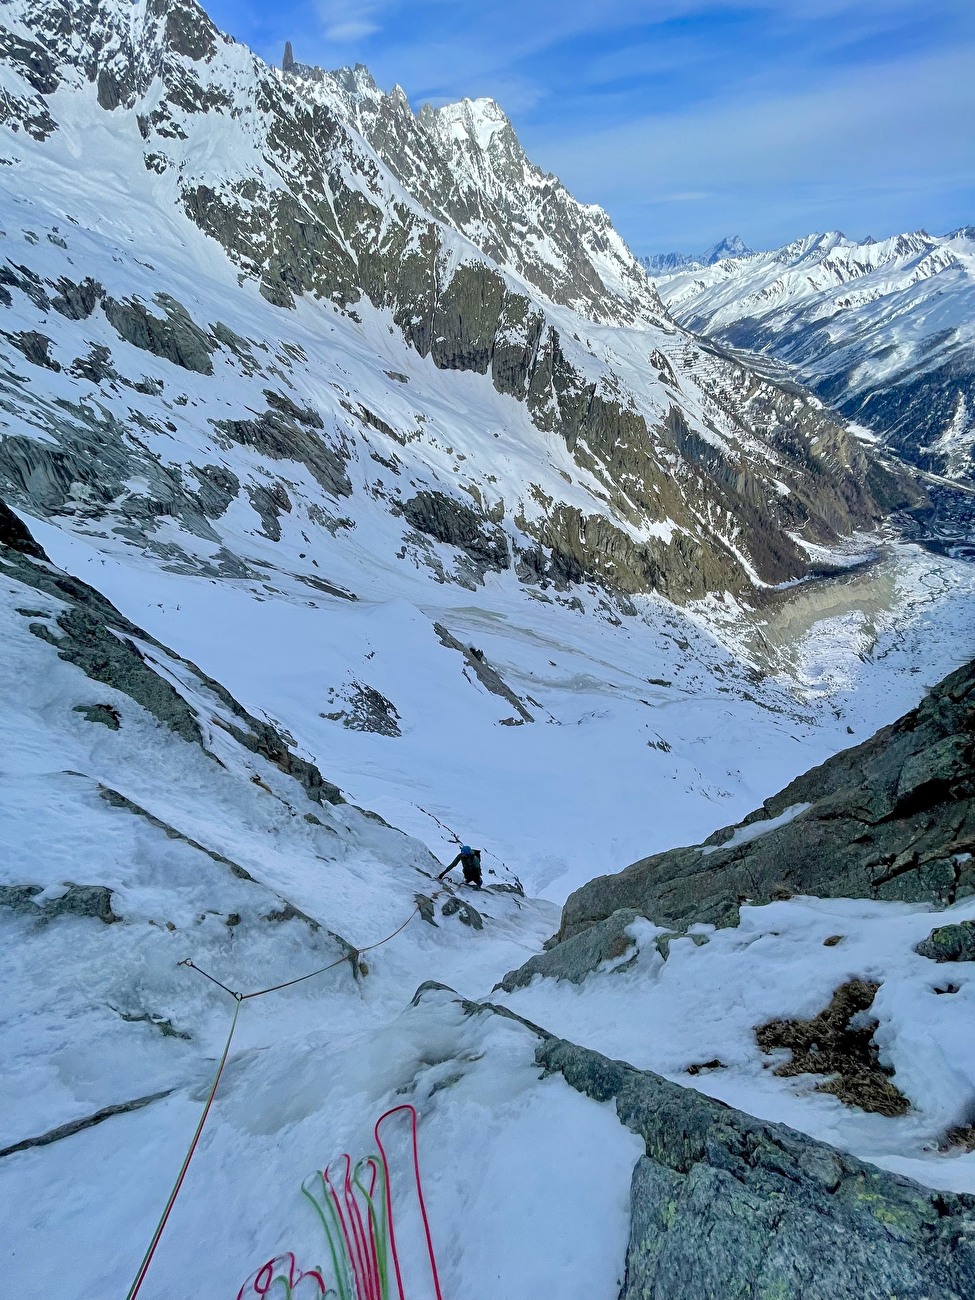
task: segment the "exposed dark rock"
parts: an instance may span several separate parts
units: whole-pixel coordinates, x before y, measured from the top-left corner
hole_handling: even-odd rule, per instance
[[[404,502],[399,508],[412,527],[440,542],[454,546],[466,553],[482,573],[488,570],[505,571],[511,564],[506,539],[502,530],[477,513],[474,509],[439,492],[422,491]]]
[[[487,663],[482,652],[475,652],[474,647],[466,647],[449,633],[442,624],[434,623],[434,629],[443,645],[462,654],[468,666],[477,678],[486,689],[506,700],[518,713],[523,722],[533,722],[534,718],[525,707],[520,699],[506,684],[496,670]]]
[[[423,894],[417,893],[414,897],[418,912],[422,920],[436,927],[438,924],[436,920],[436,909],[434,901],[431,897]]]
[[[635,941],[626,934],[627,927],[640,917],[634,910],[620,910],[601,922],[560,943],[551,950],[534,956],[519,969],[507,973],[496,987],[508,992],[527,986],[536,975],[580,984],[605,961],[622,957],[631,949],[635,949]]]
[[[352,486],[345,469],[349,454],[340,436],[336,434],[334,446],[322,438],[323,422],[316,412],[302,410],[281,395],[267,390],[268,410],[251,420],[213,420],[215,430],[231,442],[251,447],[273,459],[285,459],[304,464],[324,489],[332,495],[347,496],[352,495]]]
[[[721,1069],[726,1069],[727,1067],[719,1058],[714,1058],[708,1061],[697,1063],[693,1063],[687,1067],[685,1072],[690,1076],[695,1077],[703,1073]]]
[[[310,927],[313,932],[317,932],[322,928],[319,923],[305,913],[288,902],[284,902],[281,908],[273,910],[263,918],[266,922],[277,923],[282,923],[294,920],[302,921]],[[356,951],[351,945],[345,944],[345,941],[339,941],[348,949],[349,953]]]
[[[36,885],[0,885],[0,906],[7,907],[13,910],[36,915],[40,914],[40,907],[33,901],[42,891],[41,887]]]
[[[104,704],[97,704],[93,705],[78,705],[74,707],[74,711],[83,714],[87,721],[107,726],[111,730],[119,731],[121,724],[121,717],[117,709],[110,705]]]
[[[66,915],[97,919],[107,924],[119,922],[122,918],[115,913],[112,906],[113,891],[106,886],[82,885],[67,882],[65,892],[59,897],[36,901],[42,891],[39,886],[29,885],[0,886],[0,905],[41,917],[47,920]]]
[[[59,656],[81,668],[90,678],[127,694],[176,734],[208,751],[197,714],[165,677],[156,672],[135,643],[139,641],[158,650],[162,659],[178,659],[147,633],[133,624],[100,594],[81,581],[35,561],[21,551],[7,549],[7,566],[27,585],[56,598],[67,607],[57,614],[57,634],[45,623],[32,623],[29,630],[55,647]],[[206,724],[222,726],[242,747],[268,760],[301,785],[309,799],[336,804],[345,802],[337,786],[327,781],[315,765],[298,756],[274,726],[247,713],[223,687],[187,661],[180,661],[204,691],[208,690],[232,721],[214,715]],[[0,528],[7,516],[0,511]]]
[[[0,544],[35,559],[46,561],[47,557],[40,545],[34,540],[27,528],[1,498],[0,501]]]
[[[100,384],[107,379],[119,379],[118,373],[111,361],[111,350],[106,345],[93,345],[85,358],[75,358],[69,370],[73,376],[86,379],[95,384]]]
[[[136,301],[119,302],[107,297],[102,305],[108,320],[123,339],[134,346],[170,361],[185,369],[208,376],[213,374],[212,360],[213,342],[192,320],[185,308],[166,293],[156,294],[156,302],[166,311],[163,318],[153,316],[144,305]]]
[[[538,1047],[535,1060],[548,1072],[559,1072],[571,1086],[600,1102],[614,1101],[621,1121],[645,1140],[646,1154],[635,1166],[631,1190],[631,1228],[621,1300],[713,1300],[717,1296],[785,1300],[963,1300],[975,1293],[975,1198],[936,1192],[868,1165],[781,1125],[763,1123],[702,1095],[551,1036]]]
[[[73,320],[83,320],[91,315],[100,299],[104,297],[105,291],[101,285],[88,276],[80,283],[75,283],[66,278],[59,279],[54,287],[59,291],[51,300],[51,306],[62,315]]]
[[[191,1042],[191,1035],[176,1028],[170,1018],[161,1016],[147,1011],[133,1012],[126,1012],[113,1007],[122,1020],[128,1023],[145,1023],[158,1030],[163,1037],[172,1038]]]
[[[240,492],[240,482],[236,475],[224,466],[206,465],[192,470],[200,484],[198,495],[201,508],[207,517],[215,519],[221,517]]]
[[[463,924],[475,930],[483,930],[483,919],[481,915],[474,907],[455,896],[451,896],[444,903],[440,913],[445,917],[456,915]]]
[[[7,335],[11,342],[24,356],[32,364],[55,371],[61,371],[61,365],[49,355],[49,349],[53,340],[36,331],[25,331],[14,335]]]
[[[38,514],[51,514],[70,504],[106,505],[119,495],[131,458],[115,437],[118,427],[107,413],[104,425],[91,418],[85,421],[82,434],[75,444],[64,448],[20,435],[7,436],[0,444],[0,481],[6,484],[12,497],[29,505]]]
[[[671,850],[635,863],[617,875],[599,877],[571,895],[564,908],[559,938],[565,939],[623,908],[632,908],[656,922],[682,928],[694,921],[735,924],[740,901],[768,902],[776,893],[892,899],[949,905],[975,891],[975,661],[949,676],[914,710],[861,745],[841,753],[797,779],[737,826],[718,831],[702,846]],[[763,834],[762,823],[792,811],[799,814]]]
[[[975,1197],[938,1192],[879,1169],[782,1125],[762,1122],[709,1097],[557,1037],[506,1008],[458,999],[467,1015],[499,1015],[522,1026],[539,1040],[534,1060],[548,1074],[559,1074],[574,1089],[600,1103],[614,1103],[620,1121],[643,1140],[645,1153],[635,1165],[630,1194],[631,1223],[624,1282],[618,1300],[714,1300],[726,1297],[756,1300],[969,1300],[975,1292]],[[416,992],[414,1003],[445,986],[429,983]]]
[[[79,1133],[117,1115],[131,1113],[173,1094],[177,1089],[172,1088],[103,1108],[91,1115],[65,1123],[41,1135],[25,1139],[4,1148],[0,1148],[0,1159],[18,1152],[44,1146]]]
[[[832,1094],[844,1103],[887,1116],[904,1115],[910,1108],[910,1103],[890,1079],[894,1072],[882,1065],[873,1035],[877,1025],[876,1019],[866,1017],[880,986],[876,982],[854,979],[837,988],[827,1008],[810,1019],[775,1019],[756,1029],[756,1039],[760,1048],[767,1053],[781,1047],[792,1051],[791,1059],[775,1068],[774,1073],[782,1078],[811,1073],[834,1076],[817,1086],[816,1091]]]
[[[50,310],[51,304],[43,282],[29,267],[9,263],[0,263],[0,286],[16,288],[25,294],[39,311],[46,312]]]
[[[917,945],[915,951],[922,956],[937,962],[975,961],[975,921],[964,921],[935,928],[927,938]]]
[[[496,390],[525,404],[537,428],[560,435],[580,469],[601,483],[608,511],[581,511],[556,500],[532,519],[514,561],[522,580],[564,588],[593,581],[622,594],[654,590],[680,601],[752,583],[742,552],[766,582],[802,577],[808,568],[791,532],[822,541],[879,519],[899,495],[904,506],[920,501],[798,390],[757,375],[705,344],[675,340],[687,362],[658,346],[650,360],[674,391],[698,381],[728,442],[726,450],[676,408],[652,428],[610,362],[594,381],[583,358],[591,345],[554,324],[542,299],[575,308],[599,322],[657,321],[674,333],[642,271],[619,244],[604,213],[581,205],[527,160],[510,124],[500,115],[486,147],[445,128],[440,109],[412,114],[401,91],[382,96],[363,69],[327,74],[293,61],[283,78],[254,62],[254,101],[272,181],[264,168],[233,178],[185,173],[183,140],[200,127],[194,116],[212,113],[232,131],[242,108],[221,77],[221,36],[197,4],[177,0],[142,24],[94,13],[85,0],[31,13],[37,43],[8,36],[4,52],[32,85],[55,85],[68,65],[86,77],[104,110],[132,108],[148,168],[169,175],[182,208],[272,303],[286,308],[308,293],[351,315],[361,298],[388,312],[409,344],[439,367],[489,375]],[[274,457],[305,463],[329,493],[349,495],[345,438],[276,392],[262,415],[216,424],[217,433]],[[249,375],[261,370],[252,345],[218,322],[205,333],[174,299],[158,296],[161,316],[137,302],[103,299],[103,309],[124,339],[186,368],[209,375],[215,347],[227,348]],[[462,548],[472,567],[457,566],[456,580],[466,583],[512,563],[501,518],[458,515],[459,503],[433,508],[415,498],[406,507],[418,532]],[[175,491],[147,503],[149,517],[164,508],[206,539],[207,512]],[[95,283],[61,281],[53,306],[80,320],[102,291]],[[27,268],[0,267],[0,286],[48,303],[46,287]],[[454,224],[480,247],[485,258],[455,257],[443,223]],[[71,369],[95,382],[122,382],[94,352]],[[646,537],[646,522],[668,519],[677,526],[668,541]],[[23,121],[45,110],[40,99],[4,109]],[[543,297],[521,291],[489,259],[511,267]],[[362,418],[389,436],[404,438],[380,412]],[[329,102],[307,92],[306,81],[333,85]],[[769,446],[768,464],[748,450],[753,435]],[[537,255],[541,237],[559,249],[556,261]],[[393,202],[386,167],[407,189]],[[781,494],[770,485],[770,464],[789,490]],[[377,152],[362,154],[358,132]],[[604,284],[600,267],[617,268]],[[477,180],[483,166],[495,181]]]
[[[266,486],[261,484],[248,487],[247,491],[252,507],[261,516],[262,530],[265,536],[274,541],[279,541],[281,537],[279,518],[281,513],[292,513],[292,503],[284,487],[280,482]]]
[[[400,716],[394,705],[376,689],[354,679],[342,692],[330,691],[330,703],[338,699],[344,702],[348,707],[325,712],[320,715],[330,720],[340,721],[347,729],[374,733],[390,737],[399,737],[402,733],[399,725]]]

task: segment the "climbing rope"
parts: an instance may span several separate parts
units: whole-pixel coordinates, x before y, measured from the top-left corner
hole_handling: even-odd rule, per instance
[[[457,833],[432,812],[420,805],[416,805],[417,809],[429,817],[449,835],[450,839],[459,846],[464,842]],[[505,861],[491,850],[483,847],[480,852],[488,855],[498,862],[505,871],[512,875],[518,886],[522,887],[519,878],[510,871]]]
[[[430,1227],[423,1195],[418,1153],[417,1132],[417,1112],[411,1104],[403,1104],[389,1110],[376,1121],[374,1136],[379,1149],[385,1176],[387,1213],[389,1221],[389,1238],[396,1274],[400,1300],[405,1300],[402,1278],[393,1225],[388,1159],[380,1135],[380,1126],[393,1115],[406,1111],[411,1115],[411,1134],[415,1182],[426,1242],[431,1272],[437,1300],[443,1300],[439,1279]]]
[[[352,951],[325,966],[291,980],[246,993],[236,992],[187,957],[178,964],[197,972],[216,985],[234,999],[236,1005],[224,1049],[198,1124],[174,1185],[134,1280],[126,1296],[126,1300],[135,1300],[143,1284],[198,1145],[223,1073],[237,1026],[241,1006],[245,1002],[292,986],[322,974],[350,960],[355,965],[361,955],[380,947],[399,935],[421,910],[418,903],[404,922],[388,935],[372,944]],[[386,1213],[389,1214],[388,1183],[388,1169],[383,1155],[384,1179],[386,1186]],[[418,1161],[415,1146],[416,1119],[414,1113],[414,1159]],[[372,1296],[363,1293],[362,1300],[373,1300]],[[447,890],[438,890],[431,897],[437,897]],[[419,1168],[416,1162],[416,1175],[419,1179]],[[395,1246],[392,1254],[396,1263]],[[423,1209],[423,1217],[426,1224],[426,1213]],[[383,1300],[378,1294],[374,1300]]]
[[[382,1126],[404,1112],[409,1115],[414,1187],[424,1231],[427,1258],[437,1300],[443,1299],[419,1167],[417,1127],[418,1117],[415,1108],[407,1103],[392,1108],[379,1117],[373,1129],[380,1156],[366,1156],[353,1165],[348,1152],[332,1163],[341,1169],[333,1178],[331,1164],[302,1183],[302,1191],[314,1209],[325,1234],[331,1261],[331,1274],[321,1267],[301,1272],[292,1251],[268,1261],[241,1286],[236,1300],[245,1300],[249,1296],[270,1296],[275,1287],[283,1289],[285,1300],[290,1300],[298,1282],[311,1278],[320,1296],[337,1296],[337,1300],[406,1300],[407,1294],[397,1240],[392,1197],[393,1180],[381,1133]],[[390,1257],[395,1278],[395,1292],[391,1289]]]
[[[204,1108],[175,1183],[148,1247],[135,1279],[127,1295],[127,1300],[133,1300],[140,1290],[181,1188],[207,1119],[227,1060],[237,1024],[241,1002],[238,998],[230,1028],[221,1059],[206,1101]]]

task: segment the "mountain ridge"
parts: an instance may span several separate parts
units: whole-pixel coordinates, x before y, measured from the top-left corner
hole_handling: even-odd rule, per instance
[[[272,539],[294,503],[294,471],[283,476],[273,461],[304,465],[331,501],[350,494],[349,467],[375,454],[397,464],[408,446],[416,489],[397,504],[387,478],[371,496],[436,543],[468,548],[468,570],[482,574],[483,536],[505,533],[506,564],[527,584],[599,584],[627,595],[655,590],[678,600],[800,578],[809,568],[796,533],[818,543],[881,521],[893,505],[917,499],[904,477],[887,469],[814,400],[762,378],[677,330],[601,210],[581,205],[528,161],[500,110],[480,137],[471,106],[412,113],[402,93],[382,94],[364,69],[338,74],[274,71],[220,33],[192,0],[44,4],[14,0],[3,46],[13,79],[6,103],[8,163],[43,197],[52,157],[66,179],[77,169],[74,115],[103,141],[119,188],[130,187],[177,267],[177,246],[192,247],[210,291],[189,311],[173,270],[147,272],[149,250],[129,263],[138,235],[129,229],[110,247],[103,234],[84,236],[113,274],[71,271],[60,228],[78,218],[58,192],[43,246],[21,231],[3,300],[18,325],[4,336],[9,355],[28,361],[28,375],[7,381],[28,417],[0,447],[0,480],[19,502],[49,512],[70,502],[72,475],[91,481],[78,456],[93,440],[83,393],[115,404],[97,491],[141,477],[163,491],[162,501],[129,492],[126,528],[138,517],[146,540],[170,510],[213,538],[220,523],[202,524],[196,461],[160,472],[122,431],[133,418],[156,432],[197,420],[179,392],[187,373],[203,375],[191,401],[212,410],[203,435],[258,449],[266,461],[245,488]],[[445,388],[410,406],[398,375],[430,390],[427,357],[458,399],[475,436],[445,484],[425,421],[443,421]],[[327,364],[327,386],[304,368],[314,336],[335,334],[370,367],[370,398],[364,405]],[[493,409],[499,397],[522,458],[539,462],[503,493],[491,483],[492,446],[478,409]],[[118,339],[167,363],[150,381],[112,367]],[[292,331],[272,313],[283,310],[310,323],[299,353],[282,354],[274,339]],[[231,477],[206,508],[240,497],[241,470],[227,461]],[[52,420],[44,390],[53,383],[69,405]],[[301,509],[338,516],[333,503],[313,497]],[[263,337],[250,338],[240,322],[260,317]],[[120,401],[119,385],[141,394],[137,409]],[[452,372],[485,377],[478,395]],[[546,256],[535,256],[547,222],[554,230]],[[299,401],[280,392],[282,377],[305,391]],[[449,503],[431,514],[418,491]],[[273,315],[249,306],[254,285]],[[452,447],[457,431],[443,427],[442,443]],[[68,446],[51,451],[52,427]]]
[[[944,236],[932,236],[922,229],[881,239],[852,240],[837,231],[808,235],[775,250],[751,254],[738,261],[720,261],[712,267],[664,267],[654,280],[671,310],[686,326],[734,346],[765,353],[789,364],[800,379],[848,418],[865,425],[901,456],[928,471],[971,485],[975,480],[975,241],[971,227],[961,227]]]

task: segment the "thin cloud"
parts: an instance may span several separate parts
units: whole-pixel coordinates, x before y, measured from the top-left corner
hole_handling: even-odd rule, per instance
[[[362,60],[384,88],[400,83],[414,105],[488,96],[498,99],[535,162],[558,175],[579,198],[606,206],[621,232],[639,249],[705,246],[735,228],[754,246],[781,231],[780,242],[813,228],[846,224],[866,233],[926,224],[935,229],[971,221],[975,198],[971,121],[975,119],[975,4],[964,0],[862,0],[573,0],[495,0],[491,6],[458,5],[447,0],[280,0],[272,7],[255,0],[206,0],[218,21],[276,62],[284,39],[292,39],[297,57],[327,67]]]
[[[326,39],[342,44],[347,44],[364,39],[381,30],[379,24],[358,20],[352,20],[326,26],[324,33]]]
[[[660,195],[650,201],[658,204],[698,202],[707,200],[713,197],[712,191],[690,191]]]
[[[934,186],[943,190],[972,184],[975,157],[971,133],[959,125],[975,120],[975,46],[948,54],[837,74],[816,89],[736,104],[716,103],[655,115],[570,139],[551,138],[536,150],[543,165],[554,170],[582,196],[613,209],[662,202],[671,194],[751,194],[756,211],[771,203],[778,208],[814,185],[838,194],[907,193]]]
[[[349,45],[366,39],[381,31],[381,24],[377,20],[386,6],[379,0],[316,0],[315,10],[322,27],[322,33],[327,41],[340,45]]]

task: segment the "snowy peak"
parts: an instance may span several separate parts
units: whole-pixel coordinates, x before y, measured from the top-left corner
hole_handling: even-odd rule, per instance
[[[401,87],[384,94],[363,66],[329,71],[293,63],[285,78],[311,103],[325,105],[359,132],[406,190],[433,216],[456,230],[503,269],[554,304],[570,307],[609,324],[661,319],[660,303],[637,262],[602,208],[577,202],[557,179],[535,166],[528,158],[509,119],[493,99],[466,99],[436,108],[426,103],[414,114]]]
[[[750,256],[752,252],[737,234],[724,237],[699,257],[688,254],[673,252],[645,256],[640,259],[641,264],[649,276],[654,277],[670,274],[683,269],[714,265],[722,260]]]
[[[852,240],[838,231],[810,234],[776,250],[702,264],[658,268],[653,278],[664,301],[682,324],[737,347],[764,351],[796,367],[799,377],[847,415],[886,439],[898,452],[927,470],[953,478],[972,479],[975,472],[975,241],[968,227],[935,237],[923,229],[879,239]]]
[[[711,265],[728,258],[735,258],[748,256],[752,251],[737,234],[724,237],[704,253],[704,264]]]
[[[510,122],[497,103],[490,98],[466,99],[434,109],[427,119],[441,135],[466,151],[476,151],[483,154],[490,153],[498,136],[505,133],[515,136]],[[526,157],[518,146],[521,157]]]
[[[793,534],[807,528],[820,539],[876,522],[905,491],[867,468],[868,453],[806,395],[778,387],[690,339],[662,312],[653,289],[601,208],[581,204],[527,159],[508,120],[491,100],[413,113],[401,89],[385,94],[363,66],[331,73],[304,67],[291,49],[288,71],[271,69],[219,33],[191,0],[172,5],[15,0],[20,33],[5,46],[17,107],[0,144],[21,198],[3,216],[7,276],[1,291],[8,376],[0,425],[0,484],[25,508],[79,522],[115,518],[131,542],[206,574],[255,573],[269,541],[308,585],[355,594],[357,544],[341,536],[358,522],[363,535],[390,538],[393,572],[405,562],[471,589],[495,573],[524,586],[587,586],[685,600],[803,576],[809,564]],[[302,524],[343,559],[344,581],[311,571]],[[94,184],[79,139],[97,140],[101,158]],[[94,433],[90,409],[112,412]],[[432,547],[450,547],[447,565]]]

